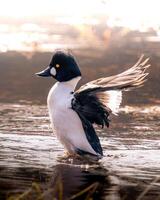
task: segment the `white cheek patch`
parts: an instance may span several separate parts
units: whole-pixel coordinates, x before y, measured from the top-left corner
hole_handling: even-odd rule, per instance
[[[56,74],[56,70],[53,66],[50,70],[50,72],[54,77]]]

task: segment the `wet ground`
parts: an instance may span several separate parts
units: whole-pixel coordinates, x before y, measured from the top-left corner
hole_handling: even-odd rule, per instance
[[[11,195],[25,192],[33,188],[33,183],[38,185],[34,186],[43,189],[43,199],[53,199],[52,191],[57,183],[57,179],[61,179],[61,194],[64,199],[78,199],[79,196],[72,196],[80,191],[91,186],[93,199],[122,200],[138,200],[142,199],[149,200],[160,200],[160,123],[159,119],[160,113],[160,107],[157,105],[151,105],[128,107],[130,106],[122,107],[119,117],[112,117],[111,125],[109,129],[102,130],[97,127],[98,134],[99,134],[104,151],[104,158],[95,164],[85,164],[80,161],[76,162],[73,160],[61,159],[64,152],[62,147],[54,136],[49,126],[49,121],[46,106],[32,105],[6,104],[0,104],[0,199],[5,199]],[[79,199],[83,199],[87,198],[88,193],[86,191]]]

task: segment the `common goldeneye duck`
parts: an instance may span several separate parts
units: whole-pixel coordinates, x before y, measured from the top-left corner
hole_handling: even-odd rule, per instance
[[[80,71],[77,63],[75,59],[72,55],[61,51],[57,51],[53,56],[49,65],[46,69],[41,72],[37,73],[37,75],[46,77],[51,76],[57,80],[57,81],[62,82],[66,82],[71,80],[76,77],[81,76],[81,72]]]
[[[47,102],[51,124],[54,133],[70,155],[90,155],[100,159],[103,155],[103,151],[99,139],[93,126],[93,124],[99,125],[103,128],[105,126],[109,127],[109,115],[112,113],[117,115],[122,99],[122,91],[127,91],[134,88],[142,86],[146,79],[145,79],[148,74],[145,70],[151,65],[147,64],[149,58],[143,60],[143,55],[134,66],[123,72],[117,75],[97,79],[82,86],[77,90],[74,89],[81,78],[81,73],[78,65],[73,55],[67,52],[61,51],[55,52],[49,65],[46,69],[38,73],[36,75],[47,77],[51,76],[57,80],[57,81],[50,90],[48,95]]]

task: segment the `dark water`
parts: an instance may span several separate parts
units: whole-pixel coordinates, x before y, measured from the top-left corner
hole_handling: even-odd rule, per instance
[[[43,198],[48,200],[53,199],[53,189],[60,178],[63,199],[75,199],[73,195],[89,186],[96,186],[92,194],[93,199],[105,199],[109,200],[130,199],[160,200],[160,120],[159,122],[160,108],[158,105],[151,105],[128,107],[123,107],[118,117],[112,117],[111,128],[103,130],[97,127],[98,134],[99,134],[104,151],[104,157],[99,163],[93,164],[87,164],[81,161],[77,162],[71,160],[60,159],[64,152],[63,148],[52,133],[50,128],[47,110],[45,106],[12,104],[1,104],[0,107],[0,199],[5,199],[11,195],[32,190],[33,194],[26,199],[37,199],[37,194],[33,192],[34,184],[43,191]],[[82,196],[76,199],[85,199],[89,193],[87,192]]]

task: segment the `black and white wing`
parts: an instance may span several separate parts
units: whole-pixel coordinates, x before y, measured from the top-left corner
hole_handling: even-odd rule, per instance
[[[72,109],[77,112],[82,121],[83,126],[88,140],[92,146],[95,151],[102,154],[102,152],[99,140],[92,126],[94,123],[103,127],[105,126],[109,127],[109,121],[108,116],[112,113],[117,115],[122,99],[122,91],[131,89],[142,86],[146,79],[145,79],[148,74],[145,70],[151,65],[147,64],[149,59],[149,58],[143,60],[143,56],[141,56],[137,63],[132,67],[122,73],[113,76],[102,78],[92,81],[80,87],[74,94],[74,98],[72,101]]]

